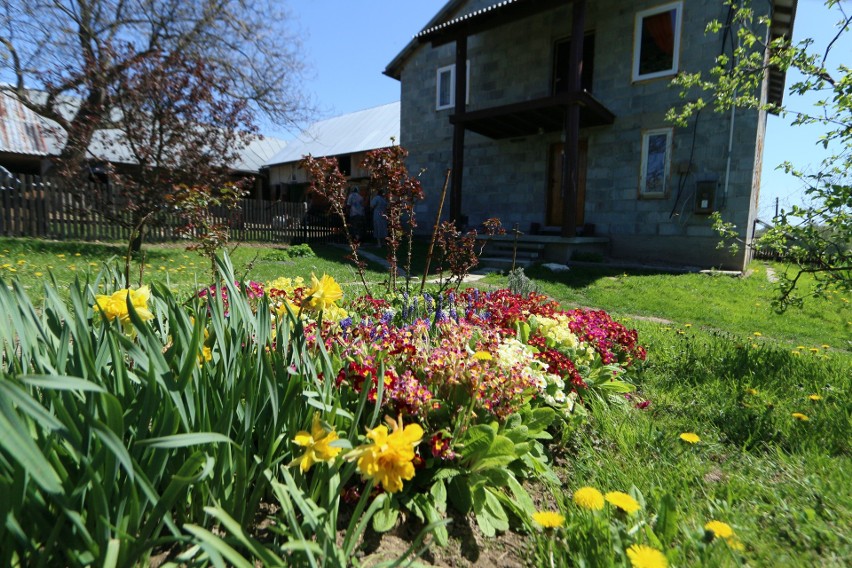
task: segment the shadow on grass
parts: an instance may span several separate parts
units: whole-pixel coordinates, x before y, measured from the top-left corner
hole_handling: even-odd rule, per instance
[[[632,268],[628,269],[604,265],[571,265],[569,270],[563,271],[553,271],[538,265],[525,269],[525,274],[535,281],[550,284],[558,284],[577,289],[585,288],[598,281],[605,278],[616,278],[624,276],[645,276],[670,275],[674,273],[653,269],[640,269]]]

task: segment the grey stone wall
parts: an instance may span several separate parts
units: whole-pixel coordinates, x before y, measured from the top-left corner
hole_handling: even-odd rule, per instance
[[[752,174],[759,161],[764,117],[755,112],[736,111],[729,165],[727,160],[732,114],[718,115],[707,108],[685,128],[674,128],[671,170],[666,196],[655,198],[639,197],[642,131],[667,127],[665,112],[678,101],[678,91],[669,86],[670,77],[633,83],[631,77],[635,12],[666,3],[659,1],[604,0],[587,3],[586,29],[595,33],[593,95],[617,116],[613,125],[583,129],[580,135],[588,140],[586,180],[585,222],[595,225],[596,235],[612,238],[611,255],[641,261],[742,268],[746,257],[720,253],[707,216],[693,213],[697,180],[717,179],[716,206],[726,220],[736,223],[745,238],[755,215],[759,178]],[[548,186],[548,158],[551,145],[561,140],[558,132],[505,140],[492,140],[467,131],[466,135],[462,212],[473,226],[494,215],[506,225],[528,230],[532,223],[545,224]],[[473,36],[468,39],[470,78],[469,111],[549,96],[554,44],[571,33],[571,5]],[[421,178],[428,198],[417,211],[423,231],[431,230],[445,173],[452,163],[452,109],[435,111],[437,68],[454,63],[454,43],[434,48],[427,44],[419,47],[402,69],[401,144],[410,151],[409,168],[414,172],[426,168]],[[680,53],[680,70],[708,70],[721,47],[720,37],[703,33],[707,22],[713,18],[724,20],[726,8],[717,0],[684,0]],[[491,5],[491,1],[470,1],[460,14]]]

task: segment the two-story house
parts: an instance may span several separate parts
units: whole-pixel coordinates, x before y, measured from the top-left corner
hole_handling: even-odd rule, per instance
[[[742,270],[749,257],[745,246],[735,255],[720,249],[708,215],[716,210],[737,226],[744,240],[750,240],[757,207],[766,116],[760,111],[736,110],[723,115],[702,111],[684,128],[676,128],[665,120],[666,110],[682,102],[669,81],[680,71],[708,71],[720,53],[730,53],[736,33],[707,34],[704,29],[713,18],[726,23],[730,8],[720,0],[503,0],[451,0],[389,64],[384,73],[401,81],[401,144],[409,150],[409,169],[426,169],[421,178],[428,196],[419,213],[429,219],[436,214],[446,168],[452,168],[451,186],[444,211],[459,223],[475,226],[488,217],[500,217],[505,226],[516,226],[530,238],[549,242],[547,255],[558,261],[568,260],[574,244],[587,241],[605,242],[610,257]],[[797,0],[754,2],[754,9],[771,17],[766,38],[791,35]],[[764,100],[780,102],[784,88],[784,74],[772,69],[761,87]]]

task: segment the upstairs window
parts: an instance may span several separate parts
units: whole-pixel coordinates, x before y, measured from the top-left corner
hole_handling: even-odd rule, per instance
[[[682,2],[675,2],[636,13],[634,36],[633,67],[632,79],[636,81],[668,76],[677,73],[679,61],[679,54],[682,14]]]
[[[436,103],[436,110],[441,110],[455,107],[455,63],[438,69],[437,74]],[[466,90],[466,99],[465,103],[469,102],[470,72],[470,65],[467,61]]]
[[[571,39],[557,41],[554,51],[553,94],[569,92],[568,85],[570,62],[570,51]],[[583,47],[583,59],[581,63],[581,89],[592,93],[592,84],[594,59],[595,37],[592,33],[584,36]]]
[[[643,131],[642,146],[642,158],[640,178],[640,196],[657,197],[662,197],[666,195],[670,168],[673,129],[668,128]]]

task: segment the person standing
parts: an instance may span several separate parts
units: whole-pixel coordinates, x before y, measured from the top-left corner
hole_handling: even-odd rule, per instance
[[[346,202],[349,215],[349,221],[353,237],[355,241],[361,241],[365,218],[365,212],[364,201],[357,186],[352,188]]]
[[[375,196],[371,199],[370,206],[372,211],[373,233],[376,240],[377,246],[381,247],[387,237],[387,220],[385,215],[388,203],[383,190],[379,190]]]

